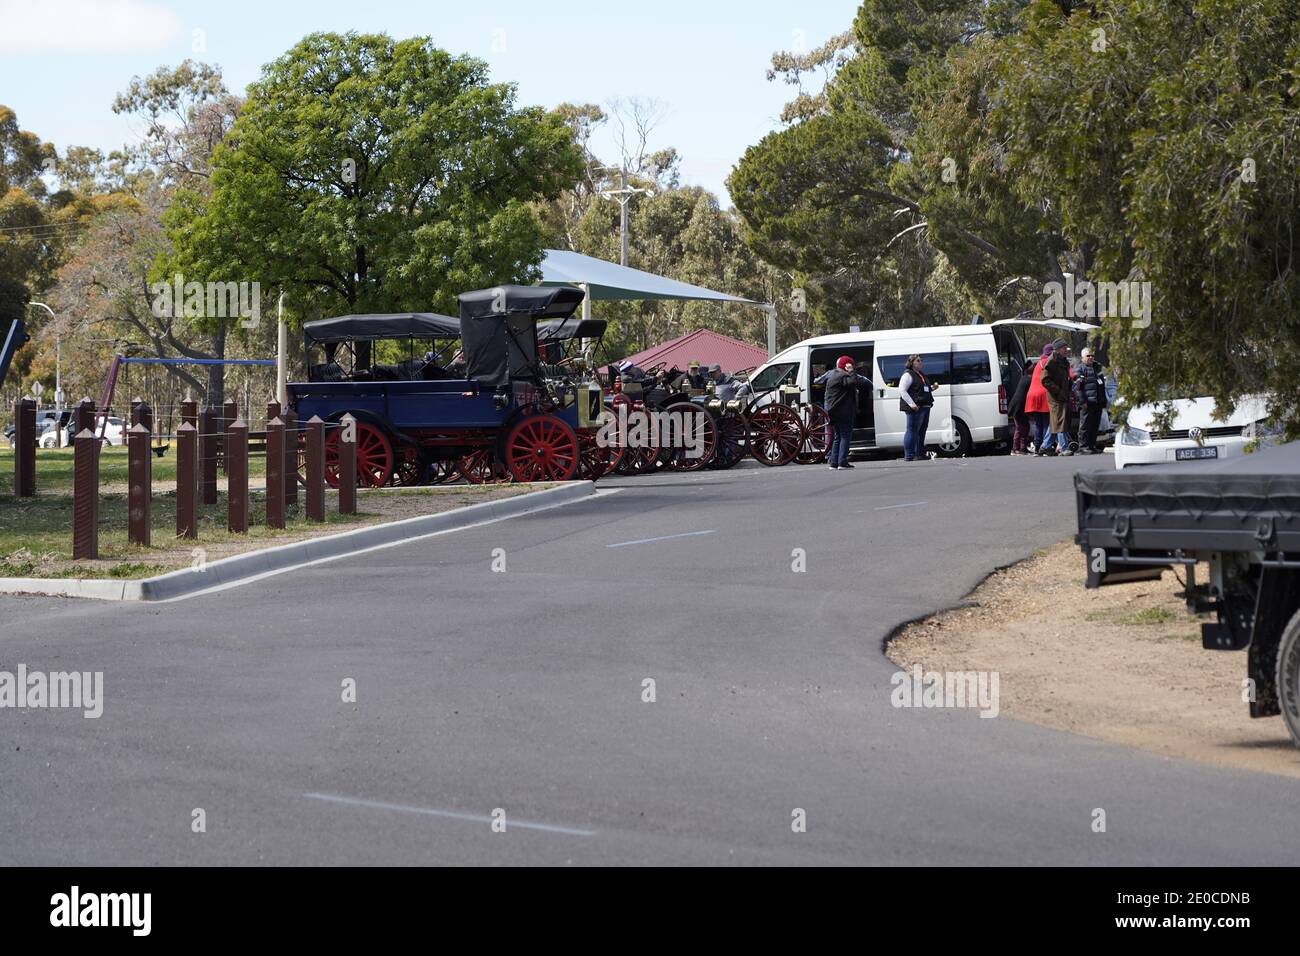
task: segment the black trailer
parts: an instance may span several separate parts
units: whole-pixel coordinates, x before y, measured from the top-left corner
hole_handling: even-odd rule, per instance
[[[1216,617],[1202,624],[1202,645],[1208,650],[1248,650],[1249,705],[1252,718],[1282,715],[1294,740],[1300,747],[1300,441],[1231,459],[1137,469],[1079,473],[1075,479],[1078,513],[1078,543],[1086,554],[1088,587],[1156,578],[1167,568],[1182,568],[1186,575],[1185,597],[1191,611]],[[1197,581],[1197,565],[1208,565],[1207,581]]]

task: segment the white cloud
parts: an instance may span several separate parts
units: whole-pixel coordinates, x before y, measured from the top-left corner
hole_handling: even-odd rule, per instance
[[[181,23],[174,11],[163,5],[135,0],[0,0],[0,53],[15,54],[53,53],[125,53],[157,50],[174,41],[181,33]]]

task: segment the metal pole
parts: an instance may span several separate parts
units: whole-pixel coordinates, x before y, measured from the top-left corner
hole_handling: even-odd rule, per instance
[[[627,206],[630,196],[627,192],[627,172],[625,167],[620,167],[620,186],[621,190],[620,203],[621,215],[620,226],[621,248],[620,263],[623,267],[628,265],[628,229]]]
[[[283,316],[283,302],[285,294],[282,290],[278,300],[277,339],[276,393],[277,400],[283,408],[287,404],[287,328]]]

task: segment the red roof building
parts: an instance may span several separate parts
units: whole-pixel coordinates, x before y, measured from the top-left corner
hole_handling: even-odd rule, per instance
[[[758,366],[767,361],[767,350],[710,330],[700,329],[642,351],[623,360],[646,369],[662,362],[668,367],[687,368],[690,361],[698,361],[702,369],[717,363],[728,374]]]

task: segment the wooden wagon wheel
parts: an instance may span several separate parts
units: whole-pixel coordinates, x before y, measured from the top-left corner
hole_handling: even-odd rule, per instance
[[[597,432],[588,430],[578,433],[579,451],[578,478],[595,481],[607,474],[612,470],[617,458],[621,456],[621,448],[597,440]]]
[[[767,467],[789,464],[799,452],[803,441],[803,425],[798,415],[791,409],[783,404],[771,403],[747,414],[748,426],[748,448],[754,458]]]
[[[420,447],[410,442],[401,442],[397,449],[397,463],[392,472],[391,482],[395,486],[413,486],[421,484],[425,474],[425,465]]]
[[[711,466],[715,469],[728,469],[739,463],[747,453],[748,427],[744,416],[738,410],[730,409],[721,414],[718,425],[719,438],[717,448]]]
[[[475,450],[456,460],[454,467],[455,473],[470,484],[486,484],[506,479],[510,474],[502,463],[496,461],[492,448],[486,447]]]
[[[431,466],[430,479],[430,484],[443,484],[459,477],[456,467],[456,460],[434,460]]]
[[[806,404],[800,407],[799,415],[804,431],[800,449],[794,460],[801,464],[816,464],[826,460],[830,442],[830,417],[823,407],[813,404]]]
[[[649,412],[641,406],[628,412],[629,434],[635,435],[638,430],[637,425],[644,420],[647,440],[634,445],[628,444],[616,469],[620,475],[632,475],[649,473],[655,470],[660,460],[662,450],[659,445],[658,437],[649,418]],[[629,436],[623,436],[625,442]]]
[[[663,461],[666,467],[675,471],[688,472],[702,469],[709,465],[717,451],[719,434],[716,420],[710,412],[701,406],[686,402],[674,402],[663,411],[683,415],[683,427],[680,435],[683,447],[671,447],[663,449]]]
[[[568,481],[576,475],[579,462],[579,448],[577,435],[567,423],[555,416],[543,414],[526,416],[512,428],[505,442],[505,461],[513,477],[519,482],[552,481]]]
[[[357,485],[361,487],[381,487],[387,484],[392,474],[395,460],[392,443],[384,431],[368,423],[359,421],[355,423],[356,435]],[[332,488],[339,488],[339,448],[342,426],[330,430],[325,441],[325,479]]]

